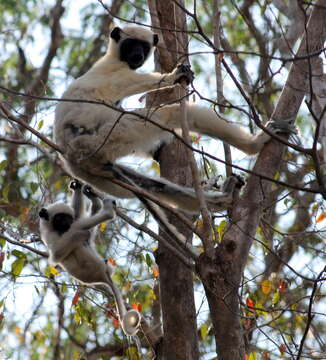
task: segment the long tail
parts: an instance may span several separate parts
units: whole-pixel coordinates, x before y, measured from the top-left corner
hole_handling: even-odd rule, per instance
[[[120,322],[122,329],[127,336],[135,336],[140,328],[141,320],[141,316],[138,311],[133,309],[127,310],[123,299],[121,293],[112,280],[110,276],[109,277],[108,283],[104,283],[96,286],[98,289],[103,290],[109,295],[114,297],[115,301]]]

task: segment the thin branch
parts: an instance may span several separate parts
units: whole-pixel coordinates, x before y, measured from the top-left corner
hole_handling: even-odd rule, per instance
[[[215,54],[214,58],[215,62],[215,73],[217,96],[217,101],[220,113],[224,113],[224,108],[222,105],[225,101],[223,91],[223,81],[222,74],[221,61],[220,57],[224,54],[220,52]],[[213,7],[214,8],[212,20],[213,24],[213,37],[214,45],[216,49],[221,49],[221,23],[220,0],[214,0]],[[223,141],[223,145],[225,157],[225,159],[228,163],[232,163],[232,158],[230,146],[227,142]],[[232,175],[232,166],[226,165],[225,168],[226,174],[228,177]]]
[[[39,94],[43,92],[44,87],[48,81],[49,73],[52,62],[56,55],[62,39],[63,38],[60,21],[65,9],[62,5],[63,0],[57,0],[50,12],[51,18],[51,41],[46,55],[37,76],[33,79],[30,85],[27,90],[27,93],[34,94]],[[31,119],[35,112],[36,101],[26,102],[24,114],[27,120]]]
[[[9,138],[2,136],[0,136],[0,141],[2,141],[14,144],[21,145],[28,145],[36,148],[41,152],[47,157],[51,160],[53,160],[51,155],[45,148],[41,146],[37,143],[31,140],[28,140],[24,138],[18,139],[13,138]]]
[[[200,234],[196,228],[193,224],[188,218],[178,211],[170,206],[166,203],[160,200],[152,194],[138,187],[132,185],[114,177],[109,173],[105,170],[97,169],[93,169],[93,174],[101,177],[108,178],[112,182],[126,189],[140,197],[144,197],[157,204],[164,209],[170,212],[177,217],[197,235],[200,237]]]
[[[164,244],[184,265],[193,270],[195,269],[194,263],[185,256],[183,252],[187,252],[188,254],[188,249],[183,247],[182,252],[178,249],[176,248],[175,244],[171,244],[171,241],[167,240],[162,236],[160,236],[152,231],[146,226],[141,224],[139,224],[126,215],[121,211],[117,209],[116,208],[116,212],[118,216],[135,228],[145,233],[146,233],[154,239],[160,242],[164,243]],[[191,251],[188,255],[192,257],[194,255]]]
[[[54,143],[45,136],[40,133],[33,128],[27,123],[23,120],[16,116],[11,113],[10,112],[4,104],[0,102],[0,115],[1,115],[9,120],[19,124],[28,130],[33,134],[39,138],[48,145],[58,152],[62,154],[63,154],[63,152],[59,146]]]
[[[130,114],[138,116],[139,118],[147,121],[165,131],[170,133],[193,151],[205,156],[211,159],[230,166],[239,170],[279,185],[297,190],[317,193],[321,192],[317,189],[305,188],[297,185],[285,183],[285,182],[267,176],[258,172],[247,169],[234,164],[230,164],[223,160],[201,150],[195,148],[190,145],[185,143],[184,139],[173,130],[158,123],[153,120],[152,119],[135,112],[117,108],[103,101],[76,99],[67,99],[46,97],[42,96],[30,95],[0,86],[0,90],[10,93],[17,96],[29,97],[47,101],[52,101],[67,102],[96,104],[101,105],[117,111],[123,112],[123,114]],[[43,135],[32,128],[22,120],[18,119],[16,122],[31,131],[31,132],[57,151],[63,153],[61,149],[55,144],[49,140]],[[283,138],[274,134],[261,124],[259,126],[273,138],[288,146],[292,147],[296,150],[296,146],[289,143]],[[313,150],[299,147],[301,151],[309,155]],[[15,122],[16,118],[7,117]],[[3,106],[0,102],[0,110]]]
[[[116,165],[111,166],[111,173],[100,169],[92,169],[92,173],[107,178],[112,182],[117,184],[129,190],[148,208],[155,218],[164,228],[167,233],[174,238],[174,239],[182,248],[186,248],[190,251],[189,255],[196,258],[196,254],[192,250],[192,248],[188,245],[184,236],[177,231],[174,227],[166,218],[164,212],[154,206],[156,204],[165,209],[170,211],[184,223],[194,232],[199,236],[201,235],[197,233],[196,228],[188,218],[164,202],[156,198],[156,197],[140,187],[134,182],[130,176],[124,174],[123,170]]]
[[[46,252],[41,251],[34,248],[19,241],[14,240],[5,235],[4,234],[2,231],[1,235],[6,241],[12,244],[26,249],[32,252],[45,258],[48,258],[49,256],[50,255]]]
[[[311,323],[314,317],[314,314],[312,313],[312,309],[315,296],[319,282],[319,281],[326,270],[326,266],[319,274],[317,278],[314,283],[309,302],[307,318],[305,330],[301,340],[300,345],[296,359],[299,360],[301,359],[304,343],[308,334],[309,329],[311,325]]]
[[[97,0],[108,13],[113,17],[123,22],[139,25],[143,27],[147,27],[156,30],[172,32],[190,33],[197,34],[197,31],[188,31],[180,30],[172,28],[164,28],[156,26],[145,24],[144,22],[140,22],[133,19],[134,20],[126,19],[128,18],[123,18],[119,16],[116,14],[114,14],[108,6],[104,4],[102,0]]]

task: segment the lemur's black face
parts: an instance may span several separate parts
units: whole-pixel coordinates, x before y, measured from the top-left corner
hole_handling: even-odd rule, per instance
[[[61,235],[69,230],[74,220],[72,215],[65,213],[58,213],[54,215],[52,219],[50,219],[50,215],[47,209],[43,208],[42,208],[39,213],[39,217],[47,221],[50,221],[52,225],[53,230],[57,232],[57,233]]]
[[[70,228],[74,220],[72,216],[70,214],[62,213],[58,213],[54,215],[52,221],[52,228],[60,234],[62,234],[68,231]]]
[[[146,60],[148,56],[151,49],[151,45],[146,41],[131,38],[127,38],[121,42],[120,49],[120,60],[126,62],[132,70],[134,70],[142,66]]]

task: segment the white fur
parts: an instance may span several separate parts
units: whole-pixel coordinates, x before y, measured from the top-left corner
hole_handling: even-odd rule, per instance
[[[134,197],[132,193],[114,184],[104,177],[95,175],[93,169],[100,169],[108,162],[114,163],[123,156],[134,154],[141,156],[145,154],[149,155],[162,140],[168,141],[172,138],[171,134],[148,122],[138,117],[136,113],[149,117],[155,122],[171,129],[179,129],[180,108],[178,104],[162,107],[158,109],[142,109],[135,111],[135,115],[126,114],[121,117],[121,112],[104,106],[86,103],[60,102],[56,108],[55,125],[54,129],[56,142],[64,151],[64,160],[67,170],[76,177],[91,184],[99,190],[121,198]],[[112,106],[117,101],[135,94],[173,85],[182,75],[176,69],[172,72],[167,74],[154,73],[142,74],[130,69],[127,63],[119,60],[119,43],[111,38],[107,53],[86,73],[72,83],[63,95],[63,99],[78,99],[104,101]],[[250,135],[240,128],[227,122],[210,109],[191,104],[187,106],[187,117],[191,131],[219,138],[250,154],[258,153],[265,142],[269,140],[269,136],[261,131],[257,136]],[[168,192],[151,188],[155,195],[172,203],[186,210],[196,211],[200,208],[193,190],[178,187],[174,196],[172,191],[176,186],[163,179],[161,180],[169,190]],[[128,37],[144,40],[152,44],[153,34],[149,29],[136,26],[127,26],[123,28],[121,41]],[[215,192],[214,196],[207,194],[208,199],[220,201],[219,194]],[[70,125],[79,129],[79,134],[72,133]],[[177,198],[182,192],[182,199]]]
[[[95,234],[93,228],[103,221],[113,219],[115,215],[114,207],[111,199],[103,199],[103,207],[97,212],[90,216],[86,213],[83,213],[82,199],[83,195],[80,189],[74,191],[74,196],[78,198],[73,201],[75,208],[63,203],[57,203],[50,205],[46,208],[49,218],[50,219],[40,218],[40,232],[42,240],[48,248],[49,254],[49,262],[53,265],[58,265],[79,281],[87,285],[94,285],[108,294],[113,295],[115,299],[120,320],[124,326],[122,327],[125,333],[132,336],[137,333],[140,323],[141,315],[127,312],[121,293],[115,285],[111,278],[111,268],[99,255],[95,249],[93,242]],[[69,230],[60,235],[53,227],[53,219],[55,215],[60,213],[69,214],[75,218]],[[131,322],[136,319],[137,321]]]
[[[50,216],[50,220],[40,219],[40,232],[42,240],[47,246],[50,255],[49,260],[52,265],[59,265],[65,270],[78,280],[84,283],[89,284],[108,283],[107,272],[109,269],[102,258],[97,253],[93,245],[92,228],[98,225],[100,222],[114,218],[114,211],[112,206],[112,202],[107,202],[105,206],[100,213],[91,217],[83,216],[73,222],[69,230],[61,235],[52,228],[52,220],[55,214],[62,213],[70,214],[74,217],[74,209],[70,206],[63,203],[57,203],[50,205],[46,208]]]

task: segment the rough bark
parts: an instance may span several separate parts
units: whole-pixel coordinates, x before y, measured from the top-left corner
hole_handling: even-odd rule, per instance
[[[267,200],[271,189],[271,182],[264,181],[256,176],[250,176],[244,194],[234,208],[232,222],[229,227],[220,246],[216,251],[212,260],[203,255],[198,267],[204,284],[209,304],[211,316],[214,328],[219,360],[243,360],[245,352],[240,321],[240,311],[237,293],[241,283],[242,273],[247,261],[250,248],[254,239],[263,209],[263,202]],[[295,120],[300,106],[304,97],[304,91],[309,83],[311,76],[311,63],[316,59],[295,61],[292,65],[286,83],[271,118],[278,120]],[[326,34],[326,9],[317,5],[322,5],[323,1],[319,0],[313,10],[308,24],[306,33],[301,43],[297,55],[302,56],[322,49]],[[258,158],[254,170],[271,178],[275,175],[279,167],[284,149],[284,145],[274,140],[265,146]]]
[[[159,359],[172,360],[194,360],[199,358],[196,318],[196,312],[194,300],[193,275],[163,244],[159,244],[156,258],[159,266],[160,278],[160,294],[164,335],[159,355]],[[157,155],[160,165],[161,175],[166,178],[176,183],[188,186],[192,186],[192,178],[184,145],[175,140],[172,144],[165,145]],[[160,45],[156,57],[156,66],[158,71],[165,72],[171,71],[179,61],[180,55],[186,47],[186,39],[178,40],[175,33],[170,31],[162,31],[160,35]],[[160,1],[154,0],[149,2],[153,26],[154,25],[164,29],[185,28],[185,16],[174,6],[173,1]],[[191,230],[178,221],[170,216],[171,223],[191,241],[192,235]],[[168,91],[154,95],[152,99],[159,98],[159,103],[177,98],[175,92]]]

